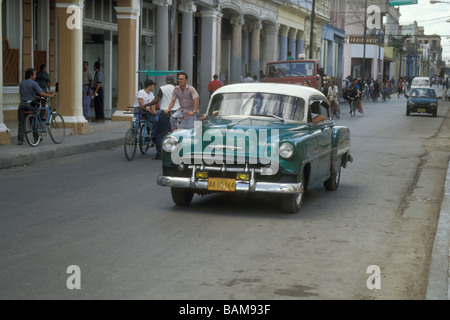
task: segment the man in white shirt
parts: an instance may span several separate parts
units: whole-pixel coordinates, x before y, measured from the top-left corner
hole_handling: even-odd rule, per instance
[[[160,159],[161,155],[161,146],[162,138],[168,133],[173,131],[174,125],[174,121],[171,116],[172,112],[166,113],[162,112],[159,114],[158,121],[157,130],[152,131],[155,133],[156,155],[152,159],[156,160]],[[157,95],[149,105],[153,110],[157,110],[153,107],[159,103],[159,107],[161,111],[167,110],[169,107],[172,100],[173,91],[175,87],[174,83],[174,79],[173,75],[166,75],[166,85],[160,87]],[[174,106],[170,111],[177,111],[180,107],[179,102],[180,101],[176,100]]]
[[[327,97],[329,101],[333,106],[331,111],[332,113],[331,117],[336,116],[339,120],[340,116],[339,96],[339,92],[338,88],[333,81],[332,81],[328,89],[328,92]]]
[[[137,91],[133,107],[140,107],[141,112],[151,124],[152,126],[152,141],[154,138],[154,132],[155,132],[158,120],[158,116],[160,111],[155,111],[157,110],[151,108],[150,103],[154,100],[154,96],[153,91],[155,83],[150,79],[149,79],[144,82],[144,89]]]

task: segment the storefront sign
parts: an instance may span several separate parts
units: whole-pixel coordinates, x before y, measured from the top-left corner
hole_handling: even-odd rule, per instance
[[[349,39],[349,43],[358,44],[364,44],[364,37],[356,36],[350,36]],[[377,38],[375,37],[366,37],[366,44],[377,44],[379,43]]]

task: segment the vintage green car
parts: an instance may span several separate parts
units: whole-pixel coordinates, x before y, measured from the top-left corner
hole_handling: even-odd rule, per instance
[[[278,194],[283,210],[289,213],[297,213],[303,203],[304,191],[323,184],[327,190],[335,191],[339,186],[342,167],[353,161],[350,152],[350,130],[344,126],[337,126],[330,120],[329,103],[326,97],[318,90],[303,86],[287,84],[258,83],[227,85],[217,90],[212,96],[204,120],[196,122],[195,128],[187,130],[176,130],[164,138],[162,158],[163,173],[158,177],[157,182],[160,186],[170,187],[173,200],[176,205],[189,205],[195,192],[202,195],[217,192],[233,192]]]

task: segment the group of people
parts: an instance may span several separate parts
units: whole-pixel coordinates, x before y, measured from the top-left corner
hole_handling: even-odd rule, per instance
[[[94,76],[89,69],[89,65],[87,61],[83,61],[83,72],[82,76],[83,82],[83,114],[86,120],[90,119],[89,118],[91,101],[91,91],[94,102],[95,117],[91,122],[97,122],[102,123],[105,121],[104,106],[104,92],[103,88],[104,84],[104,75],[101,69],[101,65],[99,61],[96,61],[93,66],[95,72]]]
[[[188,76],[185,72],[181,72],[176,75],[178,84],[176,87],[173,75],[166,75],[166,84],[160,87],[155,98],[153,92],[155,83],[149,79],[145,81],[143,89],[137,92],[134,104],[135,107],[139,107],[142,113],[152,126],[151,138],[156,148],[156,155],[151,158],[155,160],[161,159],[162,138],[168,133],[173,131],[176,125],[182,124],[182,128],[193,128],[198,113],[199,103],[199,96],[195,88],[188,84]],[[183,119],[177,124],[177,119]]]

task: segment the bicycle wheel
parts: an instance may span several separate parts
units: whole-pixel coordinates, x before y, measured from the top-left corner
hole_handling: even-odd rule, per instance
[[[139,147],[142,154],[146,154],[149,148],[150,148],[151,140],[151,133],[152,129],[151,124],[150,126],[148,122],[144,122],[140,124],[139,135]]]
[[[64,140],[65,136],[66,128],[65,123],[63,118],[59,113],[55,112],[50,115],[51,116],[50,123],[48,129],[50,137],[54,143],[58,144],[62,142]]]
[[[356,102],[354,99],[352,102],[352,116],[356,116]]]
[[[43,130],[41,129],[43,128],[38,128],[41,126],[39,122],[34,114],[30,114],[26,117],[25,122],[25,137],[27,141],[28,144],[33,147],[37,146],[40,142],[41,141],[41,137],[39,133],[39,129]]]
[[[136,129],[134,128],[130,128],[127,132],[124,141],[124,149],[125,155],[128,161],[131,161],[134,157],[136,153],[137,144],[136,135]]]

